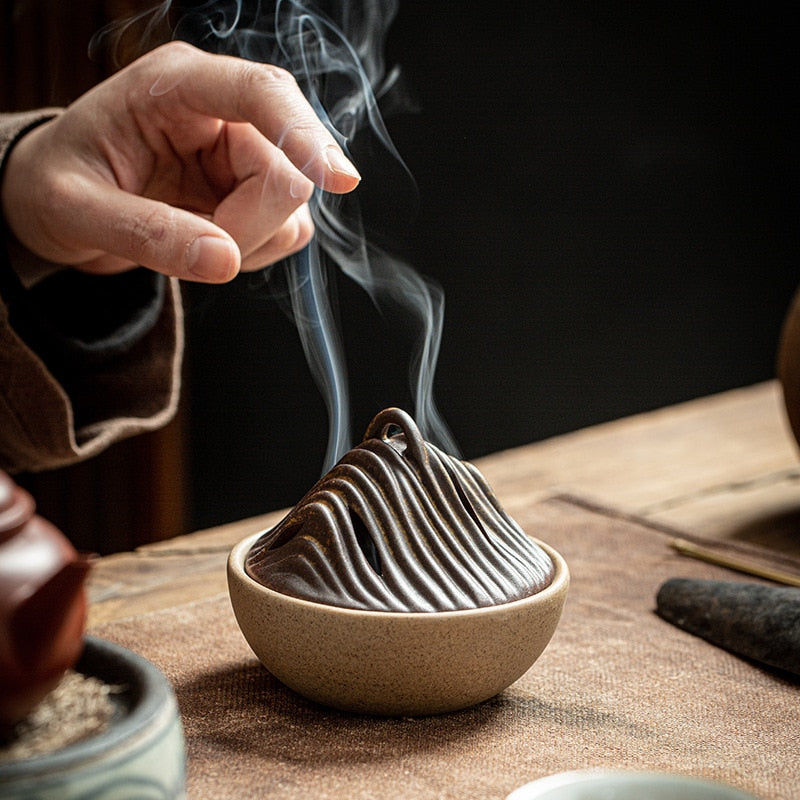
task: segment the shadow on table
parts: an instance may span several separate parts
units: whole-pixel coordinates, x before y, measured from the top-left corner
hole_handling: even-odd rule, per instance
[[[267,754],[271,761],[330,763],[395,759],[404,753],[431,752],[443,747],[458,748],[476,736],[490,735],[493,728],[502,728],[509,711],[507,702],[495,699],[463,711],[429,717],[395,718],[353,714],[334,710],[305,699],[286,687],[257,662],[224,668],[176,688],[191,756],[195,750],[206,750],[232,755]]]

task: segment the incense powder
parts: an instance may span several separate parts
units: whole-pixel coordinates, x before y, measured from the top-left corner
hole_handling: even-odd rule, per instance
[[[113,696],[119,689],[108,684],[97,678],[70,670],[58,685],[27,717],[17,725],[9,738],[0,743],[0,764],[27,759],[53,752],[102,732],[108,728],[115,711]]]

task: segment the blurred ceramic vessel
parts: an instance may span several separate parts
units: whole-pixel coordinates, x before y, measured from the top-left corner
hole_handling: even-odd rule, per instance
[[[524,785],[511,793],[505,800],[618,800],[759,800],[752,795],[730,786],[713,781],[686,775],[656,772],[616,770],[589,769],[561,773],[547,776]]]
[[[114,711],[106,727],[90,736],[56,750],[32,757],[0,764],[0,794],[4,800],[125,800],[186,800],[185,743],[174,692],[165,676],[149,661],[119,645],[87,636],[75,670],[80,674],[99,680],[113,688],[109,695]]]
[[[17,485],[6,473],[0,471],[0,730],[7,729],[25,717],[56,685],[81,655],[86,616],[86,596],[84,585],[89,568],[88,560],[80,556],[66,538],[57,528],[35,513],[35,504],[30,494]]]

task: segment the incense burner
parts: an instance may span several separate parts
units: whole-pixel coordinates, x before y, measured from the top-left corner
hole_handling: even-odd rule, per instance
[[[361,444],[344,456],[274,529],[247,537],[232,550],[228,563],[229,590],[236,618],[250,646],[268,670],[283,683],[308,698],[342,710],[385,715],[412,716],[454,711],[491,698],[522,676],[544,650],[560,619],[569,583],[568,565],[553,548],[526,535],[502,509],[476,467],[448,456],[423,440],[411,417],[396,409],[387,409],[372,421]]]

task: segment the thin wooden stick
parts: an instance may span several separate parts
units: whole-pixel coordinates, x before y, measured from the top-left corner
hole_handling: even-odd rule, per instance
[[[712,549],[691,542],[686,540],[677,538],[669,541],[670,546],[683,555],[691,557],[717,565],[726,567],[747,574],[767,579],[787,585],[800,587],[800,576],[776,569],[761,565],[742,557],[719,553]]]

